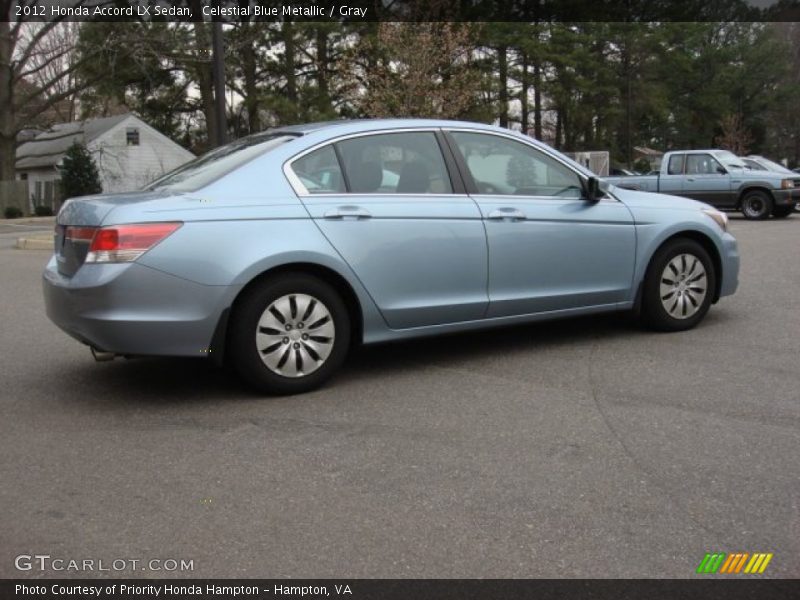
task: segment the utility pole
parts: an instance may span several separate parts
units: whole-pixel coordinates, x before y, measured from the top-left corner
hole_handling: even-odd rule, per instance
[[[224,48],[222,22],[216,17],[212,25],[212,43],[213,55],[212,76],[214,85],[215,108],[217,127],[217,140],[215,140],[215,146],[221,146],[227,143],[227,124],[225,98]]]

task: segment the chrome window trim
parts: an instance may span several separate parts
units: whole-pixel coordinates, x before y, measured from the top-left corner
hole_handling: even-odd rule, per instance
[[[303,198],[348,198],[371,197],[375,197],[391,199],[393,197],[405,198],[410,197],[418,198],[421,196],[428,198],[440,198],[444,199],[461,198],[472,198],[468,194],[450,193],[431,193],[425,194],[403,193],[393,193],[389,192],[379,193],[346,193],[335,192],[331,193],[323,193],[315,194],[309,193]]]
[[[304,150],[284,161],[282,169],[290,185],[298,197],[305,198],[350,197],[354,198],[363,197],[417,197],[422,196],[451,198],[455,197],[466,198],[484,197],[488,195],[451,193],[422,194],[374,193],[329,193],[311,194],[292,169],[292,164],[301,158],[325,146],[334,144],[344,140],[373,135],[382,135],[394,133],[451,132],[460,132],[484,134],[508,139],[527,146],[546,155],[577,175],[584,183],[588,177],[554,154],[513,134],[478,128],[460,127],[423,126],[421,127],[404,127],[372,130],[341,135],[326,140]],[[535,198],[547,200],[559,199],[564,200],[581,200],[548,196],[521,196],[507,195],[503,197],[522,199],[529,198]],[[620,201],[608,190],[606,196],[597,202],[603,201],[619,203]]]

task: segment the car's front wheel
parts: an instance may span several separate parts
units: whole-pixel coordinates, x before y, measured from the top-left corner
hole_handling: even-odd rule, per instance
[[[643,315],[647,323],[655,329],[662,331],[678,331],[690,329],[699,323],[710,308],[716,284],[716,274],[710,257],[705,249],[697,242],[687,239],[677,239],[668,242],[655,254],[648,269],[644,284],[642,303]]]
[[[752,220],[760,220],[767,219],[772,211],[773,205],[772,199],[767,192],[760,190],[752,190],[745,193],[741,200],[740,208],[745,218]]]
[[[232,365],[244,379],[261,391],[272,394],[294,394],[309,391],[323,384],[344,362],[350,342],[350,321],[347,309],[339,294],[327,283],[315,277],[302,273],[288,273],[257,282],[237,302],[231,317],[229,348]]]

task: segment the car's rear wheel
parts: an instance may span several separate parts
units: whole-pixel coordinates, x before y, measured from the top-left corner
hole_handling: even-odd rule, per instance
[[[787,207],[781,206],[779,207],[775,207],[772,212],[773,217],[778,218],[784,218],[789,216],[794,210],[794,206],[789,206]]]
[[[646,321],[653,328],[662,331],[678,331],[690,329],[701,321],[710,308],[716,284],[716,275],[712,261],[706,250],[697,242],[687,239],[677,239],[666,243],[654,256],[648,269],[643,290],[643,314]]]
[[[255,283],[236,304],[232,317],[229,341],[229,348],[233,366],[245,380],[261,391],[272,394],[292,394],[310,391],[325,382],[344,362],[350,342],[350,320],[345,304],[334,288],[318,278],[302,273],[288,273]]]
[[[740,208],[745,218],[753,220],[762,220],[767,218],[772,211],[773,205],[772,199],[768,193],[761,190],[752,190],[745,193],[741,200]]]

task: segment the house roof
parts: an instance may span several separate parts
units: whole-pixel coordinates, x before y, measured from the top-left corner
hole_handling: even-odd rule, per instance
[[[87,144],[92,141],[132,115],[128,113],[119,115],[78,122],[58,124],[19,146],[16,155],[16,169],[23,169],[53,167],[59,163],[67,150],[75,142]]]
[[[663,156],[663,152],[647,147],[634,146],[634,150],[640,154],[648,156],[652,156],[656,157]]]

